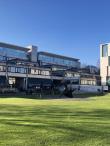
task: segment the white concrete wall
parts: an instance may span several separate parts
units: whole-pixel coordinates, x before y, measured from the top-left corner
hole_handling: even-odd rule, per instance
[[[108,55],[107,57],[102,57],[102,45],[104,44],[101,44],[100,47],[100,69],[101,83],[102,85],[106,85],[106,79],[109,74],[110,76],[109,62],[109,57],[108,56],[110,56],[110,44],[108,44]]]
[[[31,49],[27,52],[29,52],[31,56],[30,57],[32,62],[37,62],[37,50],[38,50],[37,46],[29,46],[27,47]]]
[[[110,43],[108,43],[108,49],[109,47],[108,52],[108,56],[110,56]]]

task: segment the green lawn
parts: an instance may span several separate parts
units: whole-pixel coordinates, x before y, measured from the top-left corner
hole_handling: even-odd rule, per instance
[[[55,99],[51,100],[47,99],[47,100],[19,98],[15,97],[11,98],[0,98],[0,146],[110,146],[110,93],[109,95],[95,97],[97,96],[82,99]]]

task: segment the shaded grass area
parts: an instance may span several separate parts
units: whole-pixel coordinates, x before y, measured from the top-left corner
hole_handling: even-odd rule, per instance
[[[0,98],[0,146],[110,146],[110,94],[103,96],[97,96],[91,97],[86,100],[62,99],[57,99],[49,100],[50,99],[43,100],[37,99],[15,98],[17,97],[9,98]]]
[[[29,94],[23,93],[15,94],[17,93],[13,94],[15,93],[11,94],[13,93],[5,94],[0,94],[0,98],[16,98],[14,97],[19,98],[34,99],[41,99],[39,100],[43,99],[41,100],[50,99],[57,99],[72,98],[82,98],[80,99],[92,97],[103,96],[107,94],[108,93],[81,93],[77,94],[79,93],[74,93],[73,97],[70,97],[60,94],[61,93],[57,94],[46,94],[42,92],[43,93],[37,93]]]

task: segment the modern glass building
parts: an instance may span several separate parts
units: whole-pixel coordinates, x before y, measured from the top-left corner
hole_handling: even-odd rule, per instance
[[[46,83],[46,81],[51,79],[50,74],[50,69],[42,68],[39,65],[38,67],[37,58],[37,47],[31,46],[27,47],[23,47],[9,44],[5,43],[0,43],[0,88],[4,86],[8,86],[13,85],[13,87],[16,87],[20,89],[25,89],[31,84],[32,86],[32,81],[34,81],[33,86],[35,82],[37,85],[39,82],[40,79],[42,84],[44,82],[41,80],[45,80]]]
[[[38,61],[39,61],[41,65],[50,65],[48,64],[53,65],[54,65],[62,67],[71,68],[80,68],[80,64],[79,59],[68,57],[60,55],[52,54],[54,53],[42,52],[38,52]]]
[[[80,80],[81,85],[82,84],[87,84],[96,85],[97,81],[97,79],[95,75],[91,75],[83,73],[84,74],[80,73],[80,63],[79,59],[74,58],[55,54],[46,52],[38,52],[38,50],[36,46],[32,46],[24,47],[14,45],[5,43],[0,43],[0,89],[5,86],[7,85],[15,87],[21,89],[26,89],[29,87],[40,85],[45,86],[45,87],[50,85],[48,84],[53,84],[58,85],[63,79],[67,78],[71,80],[73,77],[73,79],[78,78],[78,82]],[[106,49],[107,51],[106,46],[103,52],[103,56],[107,56]],[[49,66],[53,66],[53,70],[49,67]]]
[[[22,47],[18,46],[5,43],[0,43],[0,60],[5,60],[7,57],[8,60],[12,58],[16,58],[24,60],[25,60],[29,59],[27,57],[27,53],[29,49],[29,48]]]

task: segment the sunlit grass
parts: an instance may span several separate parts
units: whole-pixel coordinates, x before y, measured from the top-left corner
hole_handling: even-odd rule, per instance
[[[52,99],[54,100],[48,99],[32,99],[11,97],[9,98],[0,98],[0,146],[110,146],[110,94],[103,96],[97,96],[91,97],[84,99]]]

